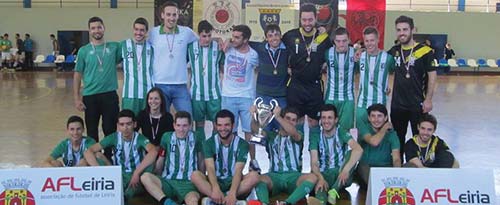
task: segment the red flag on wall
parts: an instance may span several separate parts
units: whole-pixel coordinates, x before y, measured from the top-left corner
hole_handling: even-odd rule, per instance
[[[347,0],[347,6],[346,27],[349,32],[351,40],[353,43],[358,40],[363,38],[362,32],[365,27],[370,26],[374,26],[378,30],[380,38],[379,48],[383,48],[384,42],[385,19],[386,9],[386,0]]]

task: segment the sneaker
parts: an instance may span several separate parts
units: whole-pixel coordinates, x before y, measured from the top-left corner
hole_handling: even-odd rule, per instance
[[[247,201],[243,200],[237,200],[235,204],[236,205],[247,205]]]
[[[202,200],[201,205],[219,205],[213,201],[208,197],[204,197]]]
[[[328,203],[335,205],[337,200],[337,198],[339,198],[340,197],[338,193],[335,189],[332,189],[328,191]]]
[[[256,171],[259,173],[261,172],[261,170],[259,166],[258,161],[256,159],[252,159],[254,160],[251,160],[249,166],[251,170]]]
[[[174,201],[170,199],[166,199],[164,203],[162,204],[165,205],[176,205],[178,204]]]
[[[276,201],[276,205],[291,205],[285,201]]]
[[[323,205],[325,204],[324,201],[318,199],[318,198],[310,196],[310,197],[307,198],[307,204],[310,205]]]

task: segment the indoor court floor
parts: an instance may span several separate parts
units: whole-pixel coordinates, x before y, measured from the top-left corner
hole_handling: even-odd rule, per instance
[[[31,167],[47,157],[49,153],[58,142],[65,137],[65,124],[68,116],[77,114],[83,117],[83,113],[79,113],[73,106],[72,84],[73,86],[72,72],[17,72],[13,73],[1,72],[0,77],[0,140],[2,144],[0,151],[0,169],[5,168]],[[500,136],[500,76],[486,76],[480,75],[466,76],[447,75],[449,76],[438,76],[437,88],[433,99],[434,107],[432,112],[438,119],[437,134],[447,142],[462,168],[476,168],[493,170],[495,175],[496,199],[500,201],[500,140],[495,138]],[[352,204],[365,204],[363,191],[358,191],[358,186],[354,185],[348,189],[351,195]],[[258,158],[264,171],[268,168],[267,157],[258,150]],[[309,157],[306,151],[304,157],[304,171],[310,170]],[[349,200],[343,200],[340,204],[351,204]]]

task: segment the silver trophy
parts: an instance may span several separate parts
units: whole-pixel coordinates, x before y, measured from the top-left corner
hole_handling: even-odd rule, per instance
[[[262,130],[273,120],[275,116],[274,115],[273,110],[277,105],[278,107],[278,102],[274,99],[271,100],[269,105],[263,103],[263,98],[259,97],[255,99],[254,104],[256,107],[256,111],[253,116],[255,121],[259,123],[259,128],[258,133],[252,135],[251,140],[250,138],[250,143],[257,144],[265,146],[266,145],[266,141],[265,136],[262,135]]]

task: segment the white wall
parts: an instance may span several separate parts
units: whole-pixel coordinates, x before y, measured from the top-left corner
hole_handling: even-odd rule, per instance
[[[51,52],[51,42],[49,36],[52,33],[57,35],[57,30],[87,30],[87,23],[89,18],[93,16],[98,16],[102,18],[106,27],[105,35],[105,39],[115,41],[122,40],[132,36],[132,23],[136,18],[141,16],[145,18],[149,21],[151,27],[153,23],[153,12],[152,8],[122,8],[118,9],[100,8],[42,8],[31,9],[15,8],[5,8],[0,8],[0,34],[9,33],[9,38],[12,42],[16,33],[20,33],[24,39],[24,33],[30,33],[31,37],[35,43],[36,47],[36,54],[47,54]]]
[[[465,13],[455,12],[450,13],[444,12],[414,12],[390,11],[386,13],[385,48],[390,48],[396,38],[394,22],[397,17],[401,15],[406,15],[412,17],[417,28],[417,33],[428,34],[448,34],[448,40],[452,45],[457,57],[472,58],[492,58],[496,59],[500,58],[500,13],[473,13],[469,12]]]
[[[0,11],[0,34],[7,32],[13,37],[15,33],[31,33],[32,39],[37,43],[37,53],[48,54],[51,49],[49,33],[57,33],[57,30],[87,30],[87,20],[92,16],[100,16],[104,20],[106,27],[105,38],[109,40],[121,40],[131,36],[131,23],[139,16],[147,18],[151,26],[153,22],[153,8],[121,8],[117,9],[93,8],[38,8],[34,9],[8,8],[2,7]],[[429,12],[388,11],[386,15],[385,42],[385,49],[390,48],[395,39],[394,20],[400,15],[407,15],[414,18],[418,33],[431,34],[448,34],[448,40],[452,45],[458,57],[471,58],[500,58],[500,13],[475,13],[469,12],[465,13]],[[341,25],[346,22],[338,21]]]

